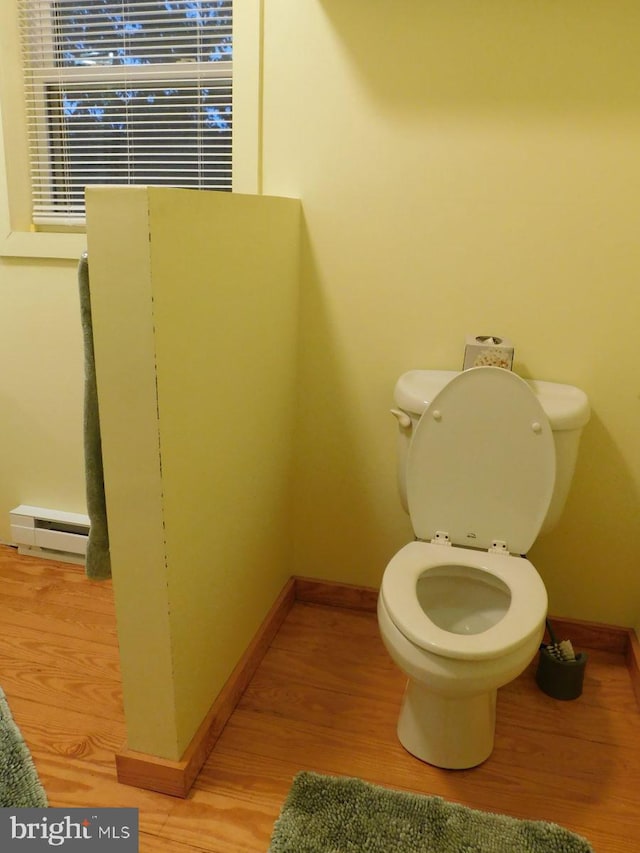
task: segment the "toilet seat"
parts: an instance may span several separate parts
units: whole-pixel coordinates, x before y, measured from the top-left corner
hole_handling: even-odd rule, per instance
[[[475,660],[495,658],[506,654],[518,646],[540,627],[546,616],[547,596],[543,582],[532,564],[524,558],[502,553],[490,553],[452,546],[413,541],[400,550],[393,558],[385,570],[380,593],[392,621],[405,637],[421,649],[446,658]],[[472,634],[457,634],[442,629],[435,625],[421,607],[417,595],[417,581],[432,569],[440,569],[448,565],[468,567],[482,571],[497,579],[509,588],[511,599],[508,609],[503,618],[484,632]]]

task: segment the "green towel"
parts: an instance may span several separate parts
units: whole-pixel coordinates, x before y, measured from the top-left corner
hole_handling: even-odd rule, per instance
[[[269,853],[594,853],[587,841],[555,824],[541,821],[520,820],[504,815],[488,813],[451,803],[437,797],[394,791],[352,778],[338,778],[303,772],[296,776],[287,800],[275,825]]]
[[[39,778],[29,749],[11,714],[4,692],[0,688],[0,808],[42,808],[47,806],[47,797]]]
[[[104,483],[101,441],[95,366],[90,294],[88,261],[87,252],[80,259],[78,274],[81,319],[84,348],[84,447],[87,509],[90,521],[90,528],[87,546],[86,561],[86,575],[91,579],[106,579],[111,577],[111,568]]]

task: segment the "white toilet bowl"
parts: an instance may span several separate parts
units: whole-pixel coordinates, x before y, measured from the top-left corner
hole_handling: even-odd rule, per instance
[[[525,555],[548,519],[557,519],[569,487],[581,430],[590,415],[586,396],[578,389],[551,383],[527,383],[511,371],[484,366],[456,374],[439,371],[411,371],[399,379],[395,394],[399,429],[399,486],[417,541],[406,545],[392,558],[384,573],[378,604],[380,632],[391,657],[409,677],[397,728],[400,741],[413,755],[437,766],[455,769],[475,766],[488,758],[493,748],[497,689],[520,675],[535,655],[543,635],[547,606],[546,587]]]
[[[544,630],[547,602],[545,586],[532,564],[523,558],[413,541],[398,552],[386,568],[378,603],[378,617],[382,639],[394,662],[409,676],[398,724],[398,737],[405,748],[415,756],[436,766],[454,769],[473,767],[487,759],[493,748],[497,688],[519,676],[536,654]]]

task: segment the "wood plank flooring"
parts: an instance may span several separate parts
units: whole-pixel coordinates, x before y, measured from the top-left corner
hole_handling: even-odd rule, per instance
[[[636,853],[640,844],[640,716],[623,657],[590,649],[583,696],[572,702],[554,701],[540,692],[533,681],[533,667],[499,693],[496,748],[484,766],[464,772],[433,769],[408,755],[396,741],[395,728],[404,680],[388,657],[379,638],[375,614],[297,603],[281,628],[186,800],[123,786],[116,782],[113,755],[126,742],[111,584],[87,581],[81,568],[17,555],[14,549],[0,546],[0,684],[32,753],[52,806],[131,806],[140,808],[141,853],[266,853],[271,830],[295,773],[302,769],[356,776],[391,787],[434,794],[474,807],[528,818],[552,820],[588,837],[597,853]]]

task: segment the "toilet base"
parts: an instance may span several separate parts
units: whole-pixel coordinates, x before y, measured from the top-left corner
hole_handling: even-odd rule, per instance
[[[462,769],[476,766],[486,760],[493,750],[495,725],[497,690],[462,698],[449,698],[433,692],[417,681],[408,680],[397,728],[399,740],[406,750],[418,758],[434,766],[449,769]]]

